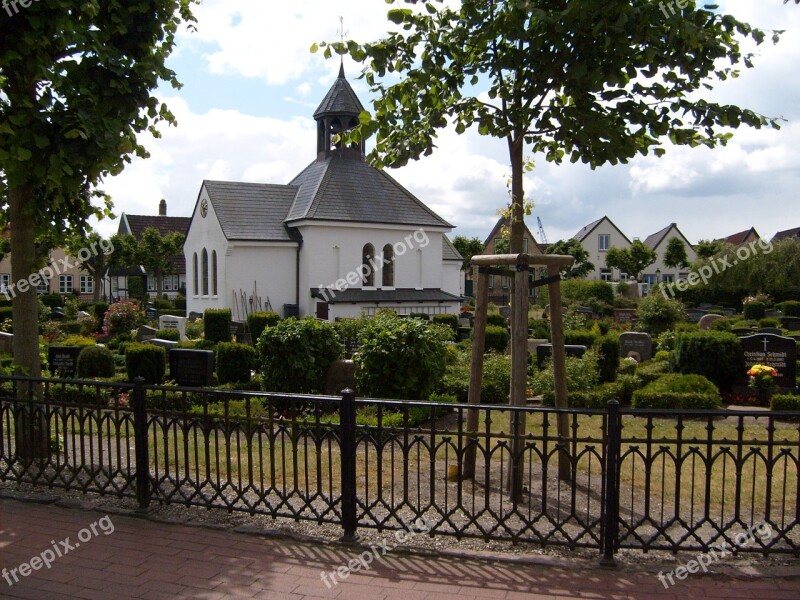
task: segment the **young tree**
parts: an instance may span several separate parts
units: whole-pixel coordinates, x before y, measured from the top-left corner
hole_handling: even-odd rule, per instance
[[[685,244],[678,238],[671,238],[668,243],[664,256],[664,264],[669,267],[674,268],[686,268],[689,264]]]
[[[725,244],[718,240],[700,240],[694,248],[698,258],[705,259],[710,258],[720,253],[724,248]]]
[[[575,261],[571,267],[566,267],[561,270],[562,276],[566,279],[573,279],[582,278],[595,270],[595,265],[589,261],[589,254],[583,247],[579,240],[572,238],[567,240],[560,240],[548,246],[545,252],[547,254],[569,255],[574,257]]]
[[[93,301],[98,302],[101,298],[102,281],[110,260],[110,255],[113,250],[113,244],[108,240],[103,239],[97,232],[92,231],[85,235],[73,235],[67,240],[66,247],[71,256],[75,257],[80,267],[90,273],[93,279]]]
[[[36,2],[0,20],[0,200],[10,223],[12,254],[12,272],[15,282],[22,282],[35,271],[37,262],[36,236],[53,231],[85,231],[89,215],[109,215],[110,201],[97,187],[105,177],[119,173],[132,156],[147,157],[147,152],[137,140],[137,134],[149,130],[156,136],[155,125],[161,121],[175,123],[172,114],[152,94],[162,80],[178,87],[175,75],[164,63],[174,47],[176,31],[182,22],[192,22],[191,0],[89,0],[77,3],[67,0]],[[13,301],[15,369],[33,376],[40,376],[36,289],[23,283]]]
[[[466,236],[458,235],[453,239],[453,244],[458,251],[463,256],[462,270],[469,271],[471,267],[470,262],[474,255],[482,253],[484,248],[483,242],[479,238],[475,237],[468,239]]]
[[[639,240],[635,240],[632,244],[630,248],[622,248],[612,247],[607,251],[606,258],[606,266],[610,268],[615,268],[632,276],[638,281],[640,273],[650,265],[654,263],[657,258],[657,253],[649,248]]]
[[[163,235],[156,229],[148,226],[143,232],[141,238],[137,239],[131,235],[115,235],[111,240],[115,248],[113,259],[113,266],[143,266],[148,275],[155,278],[157,297],[161,298],[163,291],[163,277],[173,272],[172,256],[182,253],[185,236],[177,232],[173,232]]]

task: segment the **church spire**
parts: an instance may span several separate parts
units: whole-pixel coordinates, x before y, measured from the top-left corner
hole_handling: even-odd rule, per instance
[[[324,160],[334,154],[350,159],[364,160],[365,152],[365,146],[364,141],[344,147],[335,138],[341,133],[355,128],[359,123],[359,116],[364,108],[346,78],[342,61],[340,65],[339,75],[313,115],[318,124],[318,160]]]

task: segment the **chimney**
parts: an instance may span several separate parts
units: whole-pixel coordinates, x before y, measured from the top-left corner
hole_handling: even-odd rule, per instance
[[[159,216],[166,216],[167,214],[167,207],[166,200],[162,198],[159,204]]]

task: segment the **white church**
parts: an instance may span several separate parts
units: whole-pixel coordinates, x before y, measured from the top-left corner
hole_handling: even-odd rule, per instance
[[[356,126],[363,108],[341,69],[338,78],[313,115],[317,123],[317,158],[287,185],[216,181],[203,181],[185,240],[188,312],[201,313],[210,308],[230,308],[236,321],[255,310],[273,310],[285,316],[314,316],[326,320],[372,314],[381,309],[390,309],[402,314],[417,312],[432,314],[458,314],[462,290],[461,257],[445,234],[454,228],[382,170],[375,169],[365,161],[365,144],[345,146],[336,142],[337,134]]]

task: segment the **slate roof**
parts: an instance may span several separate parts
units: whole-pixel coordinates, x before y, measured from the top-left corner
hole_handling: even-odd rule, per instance
[[[676,227],[676,223],[672,223],[667,226],[661,230],[647,237],[644,241],[645,245],[652,250],[659,246],[659,245],[664,239],[670,230],[674,227]]]
[[[463,262],[463,258],[460,254],[456,248],[446,235],[442,235],[442,250],[443,260],[448,261],[454,261]]]
[[[618,231],[629,244],[631,244],[631,240],[621,231],[611,219],[606,216],[604,216],[599,219],[586,225],[577,233],[572,237],[582,242],[599,226],[602,221],[607,220],[611,226]]]
[[[795,228],[777,232],[776,234],[771,241],[776,241],[798,237],[800,237],[800,227]]]
[[[341,65],[338,77],[314,113],[313,116],[315,120],[327,115],[336,116],[357,116],[365,109],[345,77],[343,65]]]
[[[286,224],[301,220],[317,220],[374,223],[453,228],[452,225],[437,215],[384,171],[375,168],[363,161],[348,159],[335,155],[325,159],[314,161],[289,184],[298,188],[297,196],[285,219]]]
[[[352,288],[340,291],[331,288],[323,297],[318,288],[311,288],[312,297],[327,300],[330,304],[343,303],[373,303],[380,304],[410,302],[460,302],[461,298],[438,289],[430,288],[423,289],[403,288],[392,290],[366,290],[358,288]]]
[[[299,234],[285,226],[283,221],[298,192],[298,186],[292,186],[205,180],[203,183],[226,238],[232,240],[280,241],[289,242],[299,240]]]
[[[755,235],[756,239],[761,238],[753,226],[750,229],[740,232],[731,235],[724,238],[721,238],[717,241],[738,246],[743,244],[751,233]]]

